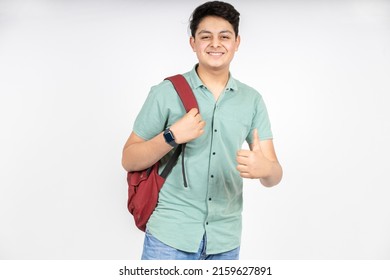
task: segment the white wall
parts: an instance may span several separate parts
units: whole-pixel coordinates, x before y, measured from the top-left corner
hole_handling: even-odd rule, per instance
[[[0,259],[139,259],[144,235],[135,228],[126,208],[126,175],[121,166],[121,150],[132,128],[133,121],[151,86],[161,81],[166,76],[190,70],[197,59],[188,45],[187,23],[192,10],[204,1],[53,1],[1,0],[0,8]],[[390,259],[389,151],[390,37],[390,3],[386,1],[238,1],[230,1],[242,14],[241,30],[242,43],[231,69],[234,76],[262,92],[270,113],[278,156],[284,168],[284,179],[278,187],[267,189],[250,180],[245,180],[245,199],[242,259]]]

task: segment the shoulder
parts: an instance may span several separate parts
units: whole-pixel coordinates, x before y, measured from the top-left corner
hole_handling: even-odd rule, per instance
[[[162,79],[159,83],[152,86],[150,91],[155,93],[163,91],[164,92],[175,92],[175,89],[171,81],[170,82],[167,78],[175,75],[171,75]],[[191,72],[188,72],[181,74],[190,84],[191,76]]]
[[[171,82],[167,80],[162,80],[161,82],[152,86],[150,91],[152,92],[150,93],[156,94],[161,92],[174,91],[174,88]]]
[[[148,99],[156,101],[160,103],[160,102],[164,102],[172,98],[176,98],[176,92],[171,82],[167,80],[162,80],[162,81],[155,85],[151,86],[150,91],[148,97]]]
[[[262,94],[256,89],[251,86],[236,79],[233,79],[234,83],[236,87],[237,93],[244,98],[247,98],[257,103],[258,102],[263,99]]]

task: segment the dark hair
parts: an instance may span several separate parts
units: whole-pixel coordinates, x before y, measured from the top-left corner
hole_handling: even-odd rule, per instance
[[[190,25],[191,35],[194,37],[199,24],[205,17],[209,16],[213,16],[220,17],[228,21],[233,27],[236,37],[238,34],[239,27],[240,13],[230,4],[225,2],[219,1],[211,1],[203,4],[197,7],[192,14],[190,21]]]

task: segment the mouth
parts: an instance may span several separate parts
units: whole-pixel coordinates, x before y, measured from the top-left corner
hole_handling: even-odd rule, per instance
[[[221,56],[225,53],[221,52],[207,52],[208,55],[215,56]]]

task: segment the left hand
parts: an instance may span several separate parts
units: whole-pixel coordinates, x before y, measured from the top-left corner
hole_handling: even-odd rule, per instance
[[[259,138],[257,129],[254,129],[253,136],[253,142],[251,145],[251,150],[246,150],[240,149],[242,150],[237,151],[237,155],[236,158],[238,163],[237,168],[242,178],[252,178],[250,179],[259,178],[257,179],[265,178],[269,176],[271,172],[271,162],[264,155],[261,148],[260,142],[260,138]]]

